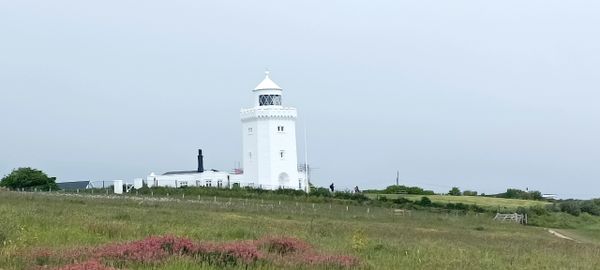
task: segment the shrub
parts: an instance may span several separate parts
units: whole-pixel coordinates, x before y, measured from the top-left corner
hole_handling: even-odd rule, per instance
[[[306,243],[297,239],[293,238],[285,237],[279,238],[269,238],[262,240],[262,247],[266,248],[270,252],[274,252],[283,255],[296,252],[303,252],[309,250],[310,246]]]
[[[448,203],[446,206],[447,209],[462,210],[467,210],[469,209],[469,205],[468,205],[461,203],[452,204],[454,203]]]
[[[575,201],[566,201],[560,203],[560,208],[562,212],[565,212],[575,216],[579,216],[581,213],[581,209],[577,202]]]
[[[418,203],[419,205],[424,206],[432,206],[432,202],[429,198],[424,196],[425,197],[422,197],[420,201]]]
[[[548,213],[547,209],[543,206],[535,205],[537,206],[531,206],[530,208],[530,212],[538,216],[545,215],[549,214]]]
[[[545,206],[545,209],[550,212],[560,212],[561,210],[560,205],[556,203],[551,203],[553,204],[549,204]]]
[[[321,187],[317,187],[319,188],[312,188],[309,194],[310,196],[325,197],[332,197],[332,195],[329,189]]]
[[[59,189],[56,183],[56,178],[52,177],[48,177],[45,173],[40,170],[34,169],[27,167],[14,169],[11,173],[0,180],[0,186],[6,187],[14,189],[24,188],[28,189],[32,189],[36,188],[42,190],[48,190],[50,189],[55,190]]]
[[[403,197],[399,197],[391,201],[396,204],[406,204],[410,203],[410,204],[414,203],[412,201],[407,199]]]
[[[390,194],[394,194],[403,193],[417,195],[433,195],[434,193],[433,191],[429,190],[423,190],[422,188],[418,187],[409,187],[401,185],[392,185],[383,190],[384,193]]]
[[[543,197],[540,191],[531,191],[529,192],[517,189],[507,189],[506,193],[502,193],[495,195],[495,197],[504,198],[514,199],[535,200],[543,200]]]
[[[476,196],[479,194],[477,193],[479,192],[475,191],[466,190],[462,192],[462,195],[465,196]]]
[[[360,264],[357,258],[350,256],[324,255],[316,251],[307,243],[298,239],[286,237],[261,239],[252,241],[237,241],[225,243],[210,243],[194,242],[186,238],[171,236],[155,236],[136,241],[123,243],[110,244],[94,248],[80,248],[71,251],[67,250],[56,252],[45,251],[41,253],[27,255],[31,258],[42,258],[40,264],[46,269],[47,262],[76,262],[56,269],[75,270],[83,269],[100,270],[113,269],[106,267],[103,263],[122,266],[141,264],[145,269],[155,268],[160,263],[172,257],[184,257],[193,258],[201,263],[228,269],[232,266],[245,266],[242,268],[249,269],[257,262],[280,263],[284,266],[297,265],[302,266],[306,265],[331,267],[335,269],[356,267]],[[263,252],[258,248],[266,249],[267,253]]]
[[[370,200],[370,199],[363,194],[361,193],[341,192],[334,192],[333,195],[334,198],[339,199],[353,200],[355,201],[362,202]]]
[[[303,196],[308,195],[303,190],[289,189],[283,189],[281,188],[277,190],[273,193],[278,194],[293,196]]]
[[[581,212],[589,213],[591,215],[600,216],[600,206],[593,201],[591,200],[586,200],[581,203],[581,208],[580,206]]]
[[[471,204],[471,210],[478,213],[482,213],[486,212],[486,209],[477,205],[473,204],[472,206]]]
[[[461,192],[459,188],[457,187],[452,187],[452,188],[448,193],[449,195],[454,196],[460,196],[461,194]]]

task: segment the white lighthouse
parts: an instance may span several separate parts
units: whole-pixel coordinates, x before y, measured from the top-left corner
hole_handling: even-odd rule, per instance
[[[253,185],[265,189],[291,188],[296,189],[306,189],[307,183],[303,173],[298,172],[296,136],[296,121],[297,113],[296,108],[282,106],[282,88],[271,80],[267,71],[264,79],[254,90],[254,107],[241,110],[243,146],[243,181],[249,185]]]
[[[148,186],[164,186],[173,187],[196,186],[224,188],[245,187],[251,187],[274,190],[279,188],[309,191],[308,174],[309,168],[306,164],[298,167],[296,137],[296,121],[297,113],[296,108],[282,106],[282,89],[270,79],[268,71],[265,78],[254,90],[254,103],[253,107],[241,110],[241,114],[243,146],[243,172],[237,169],[231,172],[221,171],[213,169],[205,170],[202,149],[198,154],[198,168],[194,170],[172,171],[157,175],[153,173],[147,176],[145,181]],[[138,179],[138,186],[143,186],[143,179]]]

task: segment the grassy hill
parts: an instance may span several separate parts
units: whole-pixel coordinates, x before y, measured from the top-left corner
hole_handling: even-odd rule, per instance
[[[392,209],[335,203],[317,203],[290,201],[272,201],[257,199],[232,199],[224,197],[159,198],[84,196],[11,192],[0,192],[0,269],[26,269],[46,265],[48,269],[66,264],[48,254],[72,254],[74,250],[81,252],[91,248],[142,239],[154,235],[173,235],[196,241],[246,243],[240,242],[276,236],[293,237],[309,244],[320,254],[356,257],[360,263],[357,269],[596,269],[600,263],[600,244],[593,240],[582,243],[561,239],[550,234],[543,228],[491,221],[491,214],[437,214],[418,210],[403,216],[394,215]],[[164,260],[141,262],[122,260],[107,260],[102,263],[119,268],[140,269],[340,269],[340,267],[294,263],[306,259],[292,256],[289,260],[261,261],[251,264],[214,265],[199,257],[174,256]]]
[[[368,198],[375,199],[384,196],[389,199],[394,199],[401,197],[413,201],[418,201],[424,196],[429,198],[432,202],[445,203],[453,203],[474,204],[492,210],[496,209],[501,210],[515,210],[519,207],[543,206],[550,203],[542,201],[511,199],[477,196],[461,196],[439,195],[420,195],[398,194],[367,194]]]

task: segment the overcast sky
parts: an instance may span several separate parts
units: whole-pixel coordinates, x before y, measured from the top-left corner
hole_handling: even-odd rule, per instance
[[[112,0],[90,1],[0,0],[0,175],[8,174],[14,168],[24,166],[39,168],[62,181],[129,179],[172,170],[195,169],[197,148],[204,148],[206,167],[229,171],[241,158],[241,127],[239,109],[252,105],[252,89],[263,79],[265,67],[271,70],[272,79],[284,89],[284,104],[298,108],[298,145],[300,161],[304,158],[303,130],[307,126],[309,161],[314,168],[313,183],[327,186],[332,180],[340,187],[380,188],[395,183],[396,171],[400,170],[400,182],[445,192],[453,186],[488,193],[501,192],[510,187],[555,193],[563,197],[600,198],[600,1],[345,1],[142,1]]]

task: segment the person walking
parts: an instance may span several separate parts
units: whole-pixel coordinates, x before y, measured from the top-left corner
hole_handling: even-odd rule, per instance
[[[330,187],[329,185],[331,192],[334,192],[334,183],[331,183]]]

